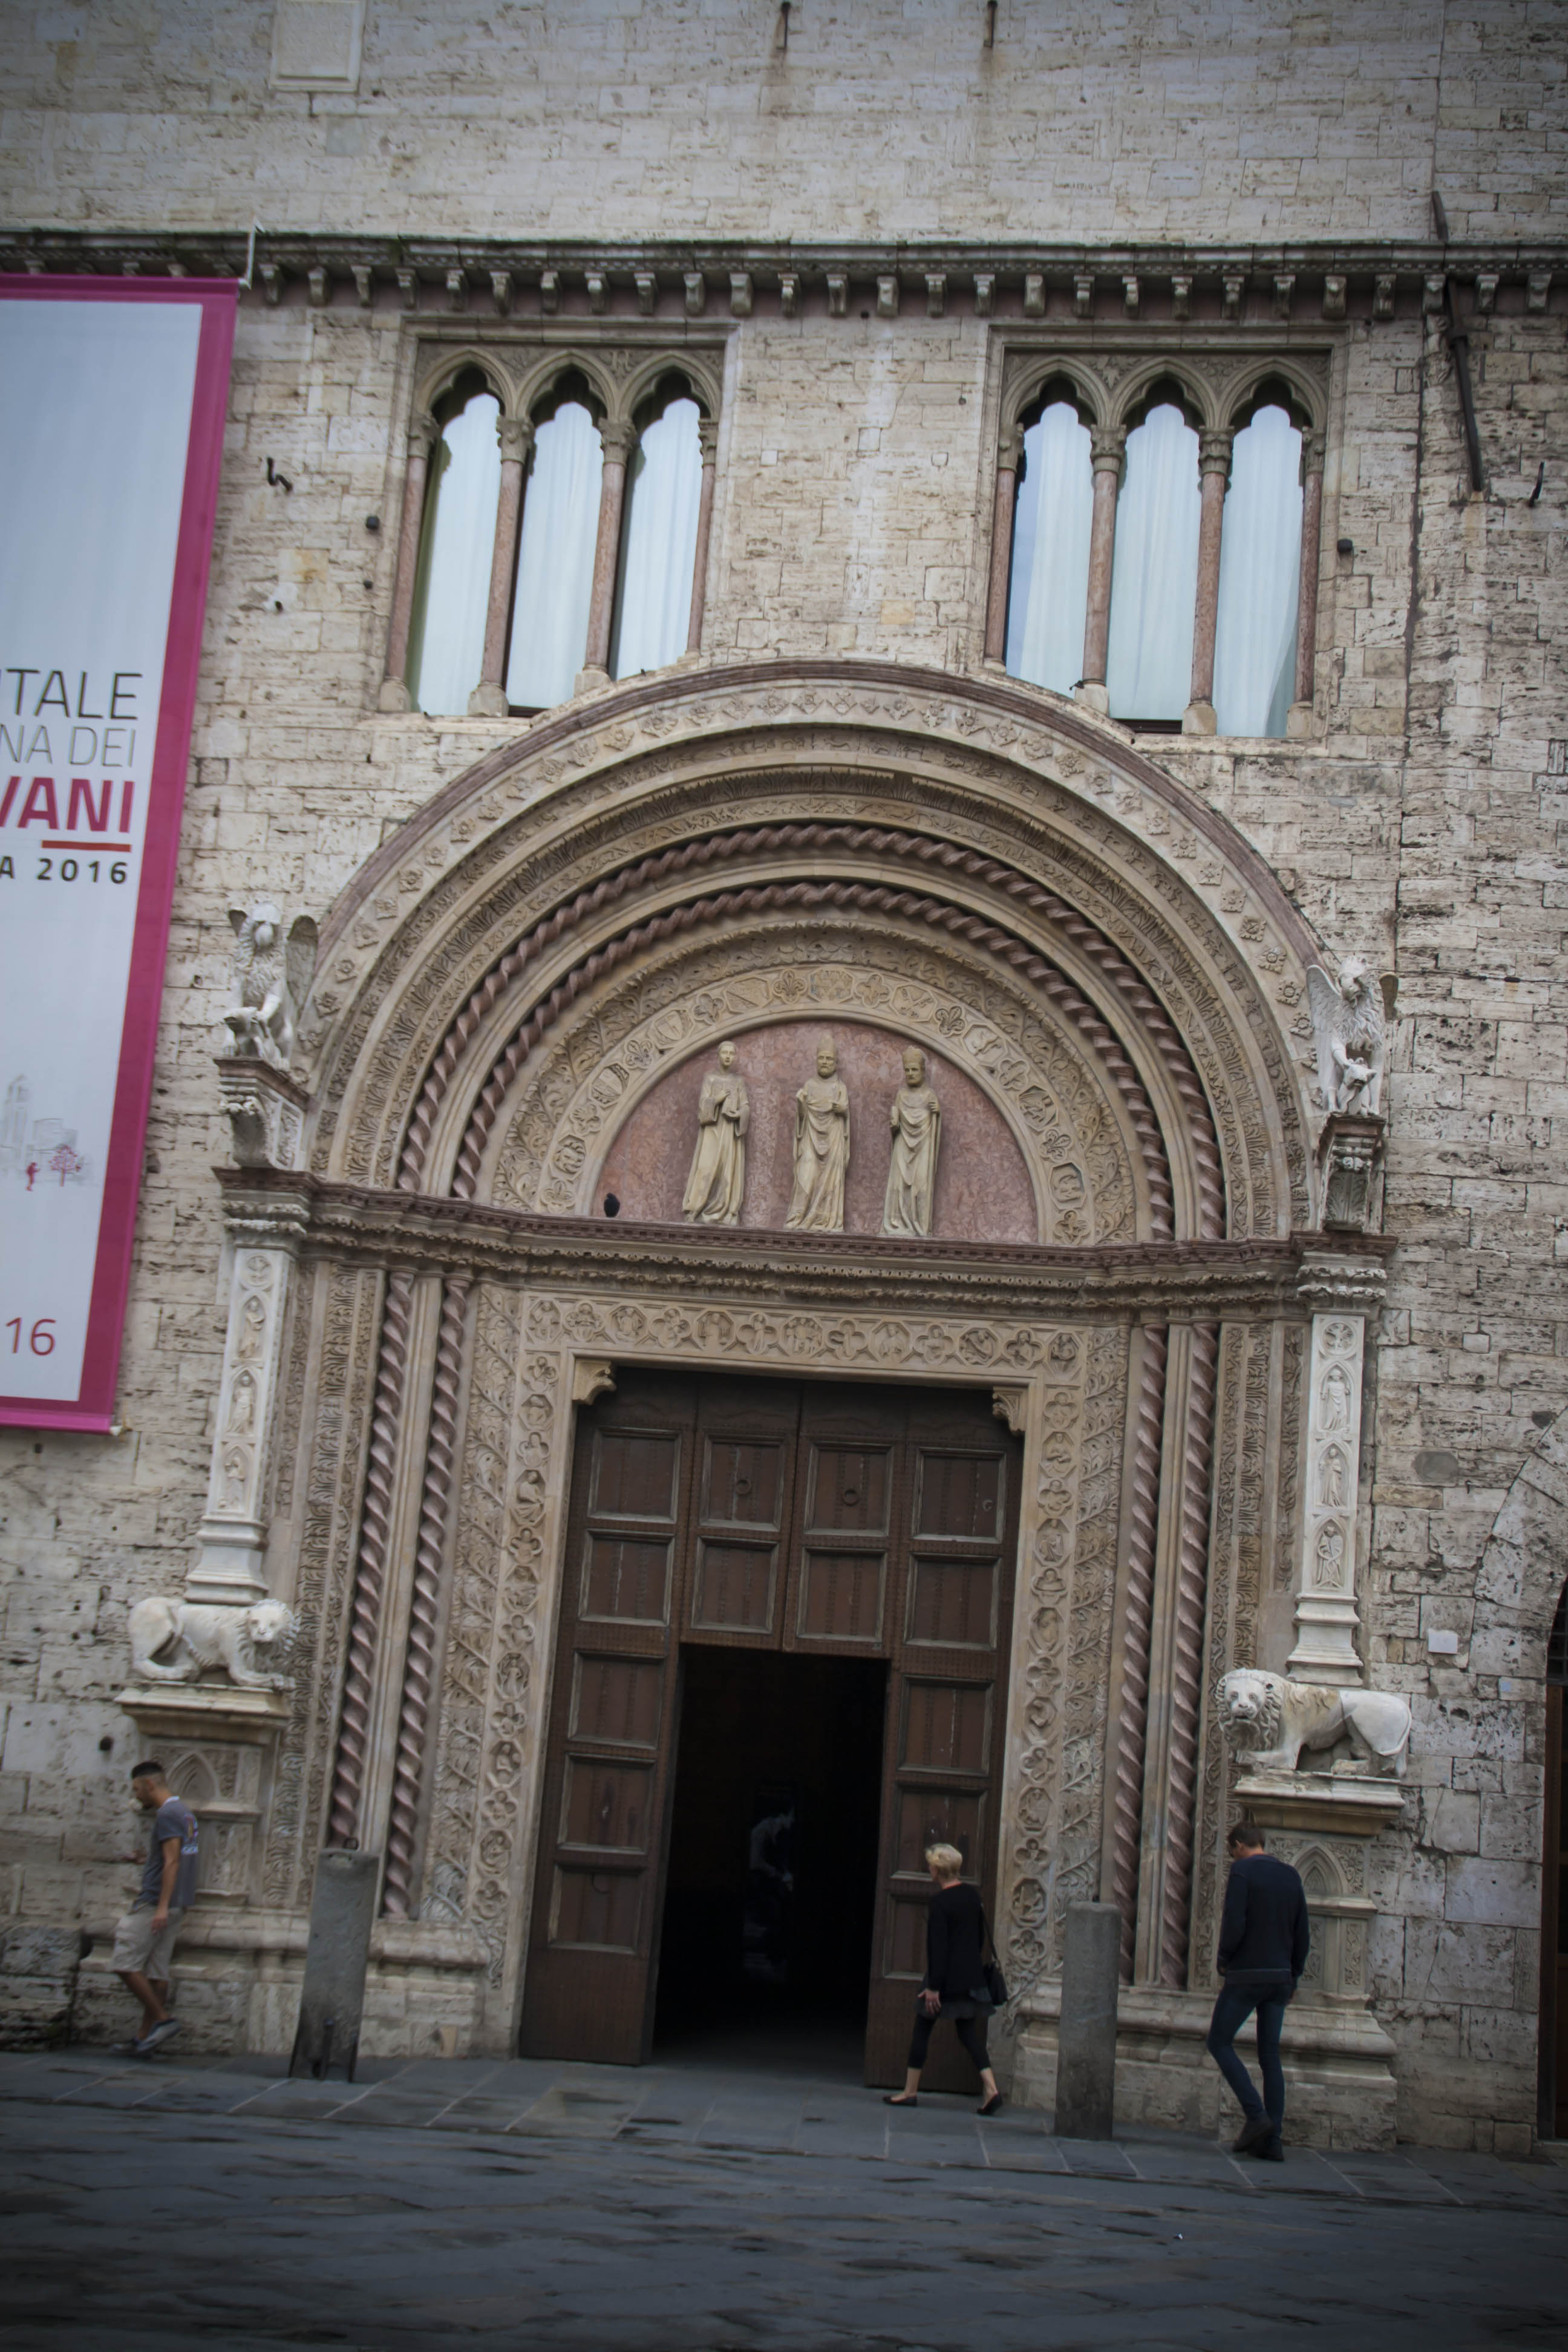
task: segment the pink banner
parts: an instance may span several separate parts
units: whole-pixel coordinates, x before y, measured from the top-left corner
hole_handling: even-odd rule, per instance
[[[10,486],[0,581],[0,1423],[103,1431],[111,1425],[155,1051],[218,482],[237,301],[233,282],[0,277],[0,417]]]

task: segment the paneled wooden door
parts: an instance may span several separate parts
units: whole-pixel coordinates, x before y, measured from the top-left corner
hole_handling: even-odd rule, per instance
[[[636,2063],[649,2055],[684,1645],[737,1646],[887,1662],[876,1924],[868,1955],[846,1954],[846,1968],[865,1967],[868,1990],[867,2081],[899,2081],[922,1966],[928,1843],[952,1842],[992,1901],[1021,1449],[993,1415],[990,1394],[625,1371],[615,1393],[580,1410],[522,2032],[525,2053]],[[929,2081],[968,2087],[968,2063],[938,2042]]]

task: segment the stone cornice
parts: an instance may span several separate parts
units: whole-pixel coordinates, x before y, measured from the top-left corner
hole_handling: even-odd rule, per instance
[[[727,1303],[1029,1319],[1300,1314],[1300,1271],[1310,1262],[1323,1280],[1322,1236],[1304,1232],[1286,1239],[1072,1249],[658,1224],[531,1214],[439,1197],[336,1184],[298,1172],[218,1168],[227,1225],[248,1241],[261,1240],[273,1225],[307,1256],[437,1276],[458,1271],[555,1293],[585,1287]],[[1373,1234],[1334,1248],[1332,1262],[1357,1312],[1380,1298],[1394,1240]]]
[[[1317,240],[1280,243],[1078,242],[1047,245],[957,240],[822,245],[735,239],[625,244],[286,232],[257,238],[255,278],[246,299],[259,306],[291,299],[315,306],[465,313],[549,319],[560,309],[587,309],[589,277],[595,280],[595,307],[632,321],[668,300],[672,316],[746,316],[759,293],[794,312],[805,298],[825,299],[829,315],[848,315],[850,289],[877,289],[880,316],[907,299],[911,315],[931,315],[953,303],[985,317],[1149,321],[1151,304],[1179,320],[1211,310],[1229,325],[1309,325],[1419,311],[1445,274],[1475,286],[1480,310],[1521,289],[1529,309],[1545,309],[1553,276],[1568,270],[1568,242],[1553,241]],[[247,268],[247,234],[232,230],[78,229],[21,225],[0,229],[0,269],[238,278]]]

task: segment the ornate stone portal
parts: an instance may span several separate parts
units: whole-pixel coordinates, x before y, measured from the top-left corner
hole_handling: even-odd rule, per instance
[[[279,1252],[300,1268],[248,1424],[275,1433],[233,1496],[266,1584],[300,1620],[258,1858],[258,1901],[298,1919],[322,1838],[384,1853],[384,1913],[363,2046],[510,2048],[521,2000],[574,1406],[629,1362],[983,1387],[1023,1436],[1025,1479],[995,1888],[1005,1958],[1023,1991],[1018,2085],[1047,2092],[1052,1988],[1067,1902],[1102,1894],[1123,1906],[1130,1991],[1173,2048],[1202,2047],[1229,1770],[1212,1679],[1258,1656],[1265,1559],[1283,1545],[1336,1607],[1331,1639],[1353,1639],[1355,1349],[1339,1342],[1381,1295],[1381,1242],[1310,1236],[1314,1130],[1296,1013],[1316,946],[1258,860],[1113,733],[1032,695],[860,666],[769,670],[649,680],[528,731],[431,807],[332,913],[301,1038],[312,1058],[301,1170],[247,1166],[225,1177],[228,1218],[252,1260]],[[754,1148],[770,1037],[847,1035],[846,1016],[940,1062],[943,1125],[969,1086],[1017,1156],[1031,1223],[1013,1239],[881,1237],[886,1170],[862,1229],[842,1232],[861,1156],[836,1056],[788,1089],[799,1215],[756,1225],[678,1211],[684,1186],[728,1207],[738,1163],[716,1144],[689,1159],[702,1094],[736,1131],[741,1054]],[[663,1223],[604,1220],[598,1198],[637,1123],[676,1080],[691,1089]],[[1320,1435],[1303,1498],[1286,1376],[1314,1316],[1309,1388]],[[935,1116],[921,1139],[900,1125],[911,1226],[934,1167]],[[1204,2096],[1186,2059],[1152,2066],[1145,2112]],[[286,2047],[286,2019],[258,1958],[248,1998],[258,2036]],[[1369,2078],[1387,2064],[1375,2027],[1321,2028]],[[245,1414],[223,1412],[213,1513],[231,1507],[221,1450]],[[716,1074],[697,1056],[723,1039],[738,1049]],[[923,1070],[905,1086],[934,1113]]]

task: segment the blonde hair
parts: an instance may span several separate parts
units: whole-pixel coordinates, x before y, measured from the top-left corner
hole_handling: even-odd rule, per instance
[[[964,1858],[959,1849],[949,1843],[942,1843],[933,1844],[925,1850],[924,1858],[928,1865],[934,1867],[944,1876],[957,1876],[962,1874]]]

